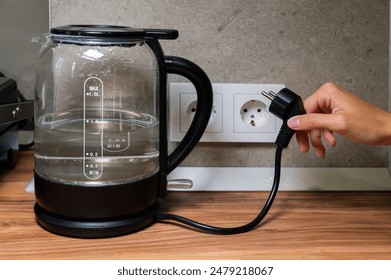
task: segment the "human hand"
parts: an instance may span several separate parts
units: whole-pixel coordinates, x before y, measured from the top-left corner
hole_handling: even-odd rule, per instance
[[[288,120],[288,126],[292,129],[297,130],[296,137],[301,152],[308,152],[311,143],[316,153],[320,157],[324,157],[326,151],[323,143],[322,138],[332,147],[336,145],[336,139],[333,133],[337,133],[357,143],[371,145],[387,145],[391,144],[391,114],[361,99],[349,92],[332,83],[327,83],[322,86],[312,95],[305,100],[304,104],[307,114],[293,117]]]

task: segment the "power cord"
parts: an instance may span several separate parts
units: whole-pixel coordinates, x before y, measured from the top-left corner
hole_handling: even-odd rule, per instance
[[[281,170],[281,162],[282,152],[288,145],[295,132],[295,131],[289,128],[287,124],[288,119],[296,115],[306,114],[301,98],[298,95],[286,88],[284,88],[277,93],[271,92],[273,91],[261,93],[272,101],[269,110],[272,113],[277,117],[283,120],[283,122],[275,143],[276,145],[274,181],[269,195],[261,211],[252,221],[242,226],[227,228],[218,227],[204,224],[184,217],[173,214],[157,214],[156,221],[160,222],[171,221],[177,222],[206,233],[217,234],[222,234],[226,235],[243,233],[251,230],[257,226],[264,218],[270,209],[277,194],[280,180]]]

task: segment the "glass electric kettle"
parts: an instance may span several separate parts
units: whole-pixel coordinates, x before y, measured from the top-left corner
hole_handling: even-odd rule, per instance
[[[193,63],[183,58],[164,55],[158,39],[176,39],[179,31],[160,29],[140,29],[118,26],[70,25],[51,29],[50,33],[34,38],[43,45],[36,66],[35,127],[35,188],[36,200],[35,211],[38,222],[48,230],[62,235],[82,237],[101,237],[114,236],[137,231],[153,223],[159,207],[159,198],[166,195],[167,176],[190,152],[201,137],[209,120],[213,97],[211,83],[203,70]],[[178,74],[187,78],[195,85],[198,100],[195,118],[187,134],[175,150],[169,156],[167,149],[167,97],[166,92],[167,74]]]

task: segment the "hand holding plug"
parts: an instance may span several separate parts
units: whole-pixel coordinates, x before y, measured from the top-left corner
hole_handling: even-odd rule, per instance
[[[293,117],[288,120],[287,124],[291,129],[296,130],[296,137],[299,144],[300,151],[304,152],[308,152],[310,145],[315,149],[316,154],[320,157],[324,157],[326,149],[322,141],[323,138],[327,143],[331,147],[336,145],[335,132],[350,140],[357,143],[369,145],[391,145],[391,114],[375,106],[332,83],[327,83],[322,86],[313,94],[304,101],[304,106],[307,114]]]

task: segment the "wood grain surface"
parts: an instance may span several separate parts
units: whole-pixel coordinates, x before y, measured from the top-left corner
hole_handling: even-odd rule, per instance
[[[227,236],[210,235],[198,232],[170,223],[157,223],[139,232],[120,237],[101,239],[80,239],[59,236],[45,231],[36,223],[33,211],[35,200],[33,194],[24,191],[26,185],[33,175],[33,159],[31,151],[20,152],[18,163],[13,170],[0,173],[0,259],[231,259],[391,259],[391,193],[387,192],[279,192],[271,211],[257,229],[244,234]],[[162,200],[163,207],[162,212],[179,214],[201,222],[219,226],[236,226],[246,223],[257,214],[268,194],[264,192],[170,192],[167,198]]]

